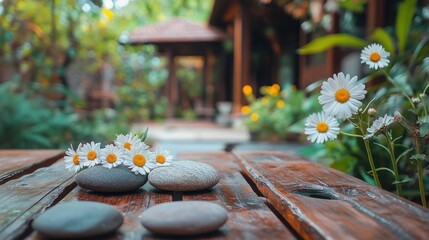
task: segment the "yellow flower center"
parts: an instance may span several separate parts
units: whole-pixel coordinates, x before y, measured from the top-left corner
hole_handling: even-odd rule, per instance
[[[285,106],[285,102],[282,100],[278,100],[276,104],[278,108],[283,108]]]
[[[116,162],[117,158],[116,154],[112,153],[108,154],[108,155],[106,159],[108,163],[112,163]]]
[[[139,167],[143,167],[146,163],[146,159],[143,155],[139,154],[137,154],[133,157],[133,161],[134,165],[138,166]]]
[[[371,53],[370,57],[369,57],[372,62],[378,62],[381,58],[380,54],[378,52],[374,52],[372,53]]]
[[[316,127],[317,131],[320,133],[326,133],[329,129],[329,127],[327,123],[323,122],[319,122]]]
[[[250,107],[248,106],[242,106],[241,109],[241,113],[245,114],[246,115],[250,113]]]
[[[161,155],[157,155],[156,158],[156,162],[161,163],[159,164],[164,164],[166,160],[165,156]]]
[[[252,113],[250,117],[253,122],[255,122],[259,120],[259,114],[256,113]]]
[[[131,150],[131,148],[132,144],[128,142],[127,142],[125,143],[124,144],[124,148],[129,149],[127,150]]]
[[[252,87],[249,85],[245,85],[242,90],[245,95],[249,95],[253,93]]]
[[[79,165],[80,163],[79,159],[79,155],[77,154],[76,153],[73,157],[73,162],[75,165]]]
[[[92,150],[90,150],[87,155],[88,160],[92,161],[93,160],[97,157],[97,155],[96,151]]]
[[[340,89],[338,90],[337,90],[335,94],[335,98],[338,102],[343,103],[347,102],[350,98],[350,94],[348,90],[344,89]]]

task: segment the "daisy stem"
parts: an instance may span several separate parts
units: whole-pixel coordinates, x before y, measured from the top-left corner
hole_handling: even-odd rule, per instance
[[[382,188],[378,175],[377,170],[376,172],[374,161],[372,155],[371,148],[370,150],[369,142],[368,140],[364,140],[365,146],[369,161],[371,168],[372,173],[377,186],[381,188]]]
[[[371,169],[373,177],[378,187],[382,188],[375,166],[372,154],[369,143],[369,140],[363,139],[365,146],[367,154]],[[363,120],[361,114],[358,115],[359,119],[359,122],[360,130],[363,136],[366,133]]]
[[[417,165],[418,176],[419,190],[423,207],[427,208],[428,206],[426,200],[424,183],[423,178],[423,165],[422,160],[418,160]],[[414,137],[413,137],[416,148],[416,153],[419,154],[421,153],[421,143],[419,137],[419,136],[414,135]]]
[[[418,162],[418,167],[417,165],[418,171],[418,177],[419,189],[422,203],[423,207],[427,208],[428,207],[427,205],[425,193],[423,178],[423,169],[422,162],[420,159]]]
[[[402,190],[398,168],[394,151],[394,146],[390,135],[386,132],[384,134],[387,140],[388,147],[394,173],[395,180],[396,184],[396,189],[397,195],[401,196],[403,195]]]

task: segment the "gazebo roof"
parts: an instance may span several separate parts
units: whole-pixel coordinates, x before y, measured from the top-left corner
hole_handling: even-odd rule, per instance
[[[174,18],[160,23],[159,23],[138,28],[130,33],[128,43],[131,44],[151,44],[174,43],[184,43],[207,42],[218,42],[224,40],[225,36],[223,32],[213,27],[193,22],[179,18]]]

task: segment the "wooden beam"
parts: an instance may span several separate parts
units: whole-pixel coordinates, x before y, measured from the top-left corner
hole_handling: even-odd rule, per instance
[[[242,105],[245,104],[245,99],[242,93],[242,87],[248,83],[250,79],[250,28],[249,23],[250,19],[248,10],[246,6],[241,5],[239,10],[236,15],[234,21],[234,57],[233,90],[233,112],[238,113]]]

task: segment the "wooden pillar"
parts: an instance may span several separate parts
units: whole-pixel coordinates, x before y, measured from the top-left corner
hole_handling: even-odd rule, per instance
[[[368,36],[372,34],[374,30],[378,27],[383,27],[385,23],[385,0],[371,0],[373,1],[368,1],[367,6],[367,20],[366,33]]]
[[[213,70],[214,60],[214,56],[211,51],[209,51],[207,57],[207,75],[207,103],[210,108],[214,108],[214,95],[215,89],[213,81]]]
[[[207,51],[204,58],[203,73],[203,89],[204,103],[205,107],[214,108],[214,92],[213,75],[212,77],[213,69],[214,57],[211,51],[207,49]]]
[[[241,106],[245,104],[245,98],[242,92],[242,87],[250,82],[250,29],[249,22],[250,20],[248,10],[246,6],[241,5],[235,17],[234,22],[234,64],[233,73],[233,112],[236,113],[240,112]]]
[[[203,107],[207,107],[207,95],[208,91],[207,90],[208,82],[207,78],[208,78],[207,70],[208,66],[208,61],[207,54],[203,55],[205,56],[202,56],[203,63],[202,72],[202,103]]]
[[[328,75],[330,78],[333,74],[337,74],[340,71],[341,57],[340,49],[337,47],[333,47],[335,48],[330,48],[327,52],[327,63]],[[332,23],[330,34],[338,33],[339,31],[339,15],[336,13],[332,13],[331,16],[331,25]]]
[[[178,98],[178,84],[176,76],[176,69],[175,58],[174,54],[170,48],[166,53],[168,61],[168,70],[169,74],[168,76],[168,80],[166,84],[166,92],[168,97],[168,101],[167,118],[173,118],[175,114],[175,109],[177,104]]]

